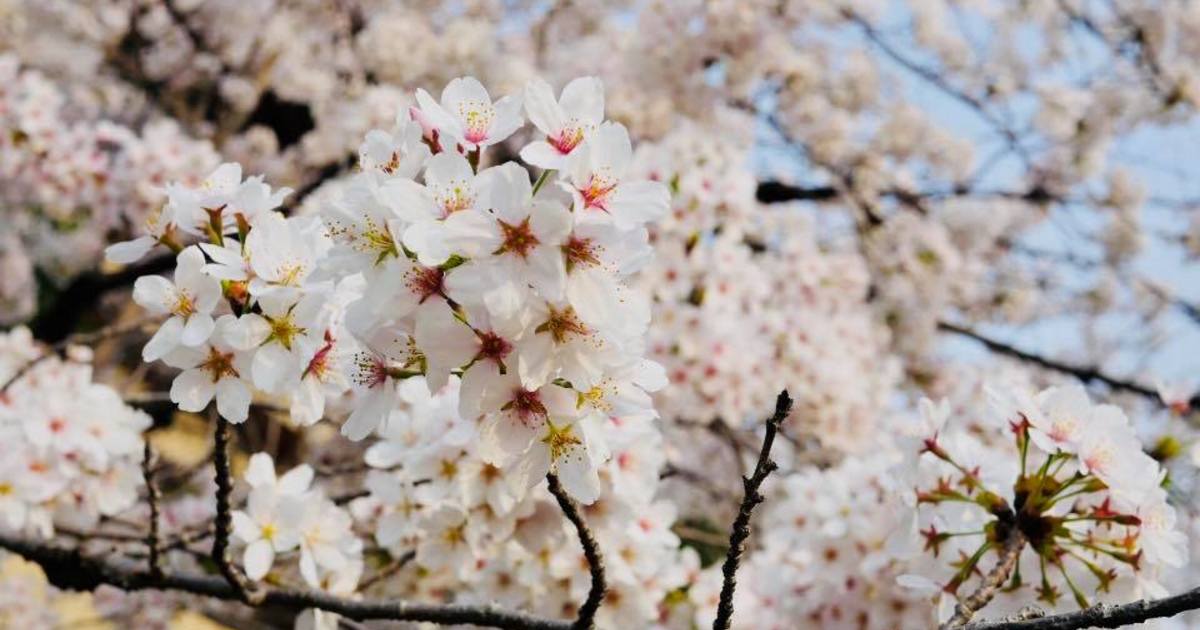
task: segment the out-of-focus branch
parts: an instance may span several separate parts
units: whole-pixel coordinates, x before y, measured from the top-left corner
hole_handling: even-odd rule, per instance
[[[979,98],[951,84],[937,71],[923,66],[907,57],[886,41],[870,22],[849,9],[844,9],[843,14],[845,18],[859,26],[868,40],[875,44],[882,53],[915,75],[944,93],[972,109],[999,134],[1003,137],[1012,151],[1017,154],[1026,165],[1032,164],[1032,158],[1013,129],[988,109],[986,103]]]
[[[951,618],[940,626],[941,630],[948,630],[961,627],[970,621],[974,614],[988,604],[1010,576],[1017,565],[1021,553],[1025,546],[1027,539],[1017,526],[1011,526],[999,552],[999,557],[993,569],[986,575],[978,588],[972,593],[959,601]]]
[[[977,622],[962,626],[962,630],[1079,630],[1085,628],[1117,628],[1159,618],[1171,617],[1187,611],[1200,610],[1200,587],[1172,596],[1155,600],[1141,600],[1121,605],[1100,605],[1073,612],[1044,616],[1020,615],[1014,619]]]
[[[30,371],[43,361],[53,356],[62,356],[70,346],[92,344],[105,339],[122,335],[140,329],[155,318],[142,318],[132,322],[120,324],[113,324],[93,332],[87,333],[78,333],[64,338],[49,346],[48,351],[43,353],[21,365],[9,378],[0,385],[0,396],[4,395],[10,388]]]
[[[104,584],[128,591],[153,589],[178,591],[225,600],[241,600],[241,593],[223,577],[166,571],[161,579],[153,577],[142,565],[121,557],[88,557],[78,550],[21,538],[6,532],[0,532],[0,546],[40,565],[52,585],[66,590],[91,591]],[[511,630],[571,630],[571,622],[540,618],[520,612],[504,610],[494,606],[427,605],[395,600],[377,601],[342,598],[314,589],[267,587],[258,606],[282,610],[297,614],[306,609],[315,608],[335,613],[354,620],[372,619],[423,622],[446,625],[467,624]]]
[[[372,586],[394,575],[405,567],[414,559],[416,555],[415,551],[410,550],[400,555],[371,576],[363,580],[359,585],[359,591],[365,592]]]
[[[148,529],[146,539],[148,571],[153,578],[162,579],[163,575],[160,558],[161,546],[159,532],[159,491],[153,475],[154,453],[149,440],[144,437],[144,443],[142,467],[143,478],[146,488],[149,517]]]
[[[1161,403],[1161,398],[1155,390],[1139,383],[1110,376],[1094,366],[1078,365],[1052,359],[1020,349],[1014,346],[986,336],[971,329],[944,321],[937,324],[940,330],[972,339],[981,343],[992,352],[1029,363],[1045,369],[1071,375],[1085,382],[1096,382],[1105,384],[1112,389],[1140,395]],[[1200,407],[1200,392],[1190,397],[1189,404],[1194,408]]]
[[[1041,204],[1072,201],[1049,191],[1044,187],[1035,185],[1024,191],[1000,190],[978,190],[967,188],[938,191],[917,191],[898,188],[882,190],[878,193],[884,197],[893,198],[907,205],[915,205],[925,200],[938,200],[963,198],[982,199],[1000,199],[1027,202],[1033,204]],[[821,185],[809,186],[798,186],[774,180],[765,180],[758,183],[756,190],[756,198],[759,202],[767,204],[797,201],[812,201],[816,202],[833,201],[843,196],[843,191],[837,187]]]
[[[353,156],[347,156],[345,159],[327,164],[319,169],[310,179],[301,185],[283,202],[281,209],[290,213],[300,206],[307,197],[326,183],[349,172],[357,159]]]
[[[551,473],[547,475],[549,489],[566,517],[573,525],[580,539],[590,572],[591,584],[587,598],[580,608],[576,619],[571,626],[573,630],[585,630],[593,627],[595,616],[603,600],[607,589],[604,562],[594,535],[582,517],[577,504],[564,490],[555,474]]]
[[[717,614],[713,624],[713,630],[729,630],[733,612],[733,597],[736,586],[736,574],[750,531],[750,518],[755,507],[764,501],[764,497],[759,491],[767,476],[778,467],[769,457],[775,437],[781,424],[788,416],[792,408],[792,400],[786,390],[779,394],[774,413],[766,424],[766,431],[755,470],[750,477],[743,477],[744,495],[738,514],[732,526],[726,559],[723,565],[723,582]]]
[[[102,297],[111,291],[130,286],[141,276],[161,273],[173,268],[176,257],[168,252],[151,257],[111,274],[85,273],[75,278],[55,299],[52,305],[40,314],[31,322],[30,327],[35,337],[49,343],[55,343],[66,339],[76,328],[81,318],[92,310]]]
[[[772,180],[759,182],[756,191],[756,199],[762,203],[778,203],[794,201],[827,201],[835,199],[840,196],[839,190],[831,186],[821,186],[803,187]]]

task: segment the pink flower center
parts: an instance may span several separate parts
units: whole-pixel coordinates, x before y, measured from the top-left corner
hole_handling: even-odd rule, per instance
[[[494,332],[491,331],[477,333],[480,343],[480,348],[478,354],[479,358],[493,361],[500,365],[513,348],[512,344]]]
[[[369,352],[361,352],[356,355],[354,381],[361,386],[372,389],[382,385],[386,380],[388,375],[387,366],[382,357]]]
[[[524,220],[516,224],[510,224],[503,221],[497,221],[501,229],[503,240],[502,244],[497,253],[512,253],[522,258],[527,258],[529,254],[540,242],[530,226],[530,217],[526,216]]]
[[[565,155],[570,153],[581,143],[584,138],[584,131],[582,127],[569,125],[561,130],[557,136],[548,139],[548,141],[560,154]]]
[[[475,144],[482,142],[488,137],[490,128],[495,118],[495,110],[490,104],[478,101],[472,101],[459,104],[459,115],[464,124],[464,139],[469,142]]]
[[[586,186],[578,191],[584,200],[585,208],[595,208],[608,212],[606,205],[609,198],[617,186],[617,182],[611,181],[607,178],[593,173],[590,177]]]
[[[417,266],[408,272],[405,283],[407,288],[414,294],[419,297],[419,302],[423,303],[430,297],[434,295],[444,295],[444,272],[441,268]]]
[[[581,238],[572,234],[561,247],[565,260],[566,271],[570,272],[578,265],[600,265],[598,254],[599,247],[593,244],[592,239]]]
[[[548,414],[538,392],[526,390],[522,388],[514,391],[512,398],[506,407],[516,414],[517,418],[524,424],[528,426],[538,423],[546,418]]]

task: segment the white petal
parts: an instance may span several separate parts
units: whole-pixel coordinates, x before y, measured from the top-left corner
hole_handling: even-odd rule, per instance
[[[181,373],[174,379],[170,391],[170,398],[182,411],[197,412],[203,411],[213,397],[215,390],[214,384],[208,374],[198,369],[191,369]]]
[[[427,379],[431,390],[439,390],[446,384],[450,371],[461,367],[473,359],[478,352],[479,343],[475,334],[470,328],[453,316],[447,306],[437,310],[424,310],[417,318],[414,336],[416,343],[423,351],[428,361]]]
[[[183,332],[184,324],[183,319],[177,316],[173,316],[165,321],[143,348],[143,361],[152,362],[168,354],[178,346]]]
[[[341,427],[341,434],[353,441],[358,441],[364,438],[382,424],[396,402],[397,398],[395,384],[389,381],[364,396],[360,404]]]
[[[573,80],[564,87],[561,97],[561,107],[566,116],[597,125],[603,120],[604,112],[604,90],[602,81],[595,77],[581,77]]]
[[[245,512],[238,510],[231,513],[232,521],[232,535],[241,541],[249,543],[257,539],[260,533],[258,526]]]
[[[315,561],[312,554],[307,547],[303,547],[301,551],[300,566],[301,574],[304,579],[310,586],[315,588],[320,587],[320,581]]]
[[[267,392],[276,392],[279,385],[290,381],[289,376],[302,370],[303,366],[298,363],[292,353],[279,344],[275,342],[262,346],[254,355],[252,366],[253,381],[257,387]]]
[[[273,459],[270,455],[264,452],[259,452],[251,456],[248,463],[247,468],[243,476],[246,481],[250,484],[252,488],[265,487],[273,487],[276,483],[276,476]]]
[[[488,146],[496,144],[504,140],[518,129],[524,122],[520,114],[523,100],[520,95],[504,96],[495,103],[495,118],[488,133],[488,137],[482,144]]]
[[[665,369],[661,364],[651,360],[646,359],[639,362],[633,376],[633,382],[647,392],[651,392],[658,391],[670,384]]]
[[[153,275],[139,277],[135,282],[133,293],[133,298],[136,303],[153,313],[160,314],[170,312],[175,300],[175,286],[168,280],[162,276]]]
[[[563,127],[565,123],[563,111],[555,99],[551,86],[540,78],[535,78],[526,83],[524,105],[529,119],[543,134],[552,135],[557,134]]]
[[[648,222],[660,220],[669,211],[670,195],[666,187],[662,183],[645,180],[643,181],[623,182],[618,186],[609,203],[609,209],[619,227],[634,227]]]
[[[566,297],[581,320],[589,326],[603,330],[612,328],[622,315],[617,290],[617,280],[605,269],[595,267],[575,268],[566,281]]]
[[[309,465],[299,465],[289,471],[279,479],[278,488],[280,493],[288,495],[300,495],[307,491],[314,477],[314,471]]]
[[[270,542],[266,540],[258,540],[247,546],[244,553],[243,562],[247,577],[255,581],[261,580],[269,571],[274,560],[275,552]]]
[[[555,463],[558,475],[564,489],[583,505],[590,505],[599,497],[601,486],[597,471],[586,449],[576,444],[565,451]]]
[[[206,313],[193,313],[187,320],[182,332],[180,340],[183,345],[194,347],[199,346],[208,340],[215,327],[215,321],[211,316]]]
[[[459,153],[451,151],[439,153],[431,158],[426,165],[425,179],[427,186],[431,189],[436,190],[443,187],[458,185],[469,184],[474,181],[475,173],[467,159]]]
[[[217,409],[221,416],[233,423],[240,423],[246,420],[252,396],[249,386],[239,378],[233,377],[224,377],[216,384]]]
[[[585,142],[591,146],[591,154],[590,158],[593,167],[607,167],[613,177],[620,178],[624,173],[632,155],[632,147],[627,131],[624,126],[618,123],[608,122],[600,126],[594,134]]]
[[[251,313],[238,317],[230,315],[220,317],[218,334],[235,349],[242,350],[250,350],[263,343],[270,335],[270,323],[263,317],[255,313]]]
[[[531,165],[545,169],[562,169],[566,163],[566,157],[546,141],[540,140],[529,143],[521,149],[519,154],[522,160]]]
[[[428,220],[415,223],[406,229],[402,238],[403,245],[412,252],[416,253],[421,264],[430,267],[439,265],[445,262],[452,253],[446,242],[446,230],[444,225],[441,221]]]
[[[461,253],[468,258],[490,254],[500,246],[501,242],[498,225],[493,217],[482,212],[471,210],[464,210],[451,215],[443,222],[444,245],[450,250]]]
[[[315,378],[303,378],[298,388],[293,390],[290,408],[290,413],[292,420],[301,426],[309,426],[314,424],[322,418],[325,406],[325,394],[321,383]]]
[[[133,240],[112,244],[105,249],[105,256],[108,261],[119,264],[127,264],[135,262],[144,257],[157,243],[156,239],[150,236],[142,236]]]
[[[570,232],[572,225],[572,214],[566,207],[554,202],[542,202],[536,203],[530,215],[531,227],[543,245],[560,244]]]

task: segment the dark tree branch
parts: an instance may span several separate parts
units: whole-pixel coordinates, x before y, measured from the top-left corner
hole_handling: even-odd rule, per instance
[[[831,186],[802,187],[772,180],[759,182],[756,191],[756,197],[759,202],[768,204],[795,201],[829,201],[840,196],[839,190]]]
[[[414,559],[416,555],[415,551],[411,550],[405,552],[371,576],[363,580],[359,585],[358,590],[365,593],[370,587],[392,576],[400,571]]]
[[[733,613],[733,597],[736,586],[736,572],[750,532],[750,520],[754,508],[765,500],[759,491],[767,476],[778,467],[770,458],[770,454],[776,434],[780,425],[789,415],[793,402],[785,389],[778,396],[774,413],[766,424],[766,430],[758,460],[753,473],[750,477],[743,477],[744,495],[737,517],[732,525],[727,556],[723,566],[723,582],[717,614],[713,624],[713,630],[729,630]]]
[[[326,183],[349,172],[353,167],[357,159],[354,155],[350,155],[340,161],[329,163],[322,167],[307,181],[301,185],[283,202],[281,209],[285,212],[290,213],[299,207],[306,198]]]
[[[1053,193],[1044,187],[1036,185],[1024,191],[998,190],[978,190],[967,188],[956,188],[948,190],[918,191],[896,188],[878,191],[882,196],[892,198],[910,206],[916,206],[927,200],[939,200],[959,198],[988,199],[1001,199],[1026,202],[1033,204],[1064,203],[1072,200]],[[758,183],[756,190],[756,199],[761,203],[769,204],[796,201],[810,201],[819,202],[835,200],[843,196],[844,190],[831,186],[815,186],[807,187],[794,185],[774,180],[766,180]]]
[[[1073,612],[1046,616],[1021,615],[1022,618],[979,622],[961,626],[962,630],[1077,630],[1085,628],[1117,628],[1153,619],[1171,617],[1185,612],[1200,609],[1200,587],[1172,596],[1155,600],[1141,600],[1121,605],[1100,605]]]
[[[1027,539],[1018,526],[1009,527],[1008,533],[999,552],[999,557],[995,566],[985,577],[979,587],[972,593],[959,601],[951,618],[941,625],[941,630],[948,630],[961,627],[970,621],[974,614],[988,604],[1010,576],[1017,565],[1021,553],[1025,546]]]
[[[1154,389],[1132,381],[1120,379],[1106,374],[1094,366],[1077,365],[1052,359],[1017,348],[1012,345],[993,339],[975,331],[958,325],[943,321],[938,323],[938,329],[972,339],[981,343],[992,352],[1029,363],[1045,369],[1071,375],[1085,382],[1096,382],[1101,383],[1113,389],[1143,396],[1161,404],[1162,400]],[[1200,403],[1200,392],[1191,397],[1189,404],[1196,409]]]
[[[592,628],[594,624],[594,618],[602,603],[607,589],[604,562],[599,550],[598,544],[593,534],[581,515],[577,503],[564,491],[555,473],[549,473],[547,477],[550,492],[554,496],[566,518],[572,523],[580,539],[589,568],[591,579],[591,585],[587,598],[580,608],[576,619],[570,627],[574,630],[584,630]]]
[[[242,600],[242,594],[223,577],[199,574],[188,574],[165,571],[162,579],[156,579],[139,565],[120,557],[95,558],[83,555],[79,550],[19,538],[0,531],[0,546],[40,565],[52,585],[66,590],[91,591],[104,584],[130,591],[153,589],[178,591],[225,600]],[[437,605],[416,604],[403,601],[376,601],[341,598],[322,591],[299,588],[264,588],[262,601],[256,605],[297,614],[306,609],[315,608],[335,613],[354,620],[387,620],[424,622],[447,625],[466,624],[510,630],[569,630],[573,627],[570,622],[540,618],[520,612],[502,610],[493,606]]]
[[[141,276],[162,273],[174,267],[176,255],[169,253],[158,254],[111,274],[85,273],[77,277],[57,296],[50,307],[37,315],[29,325],[35,337],[49,343],[59,342],[67,338],[77,327],[82,317],[91,312],[102,297],[110,291],[130,286]]]
[[[214,538],[211,550],[211,558],[230,585],[236,589],[243,602],[252,605],[261,603],[265,592],[250,581],[231,561],[228,550],[232,519],[230,501],[232,490],[232,482],[228,452],[229,432],[228,421],[218,413],[214,404],[211,410],[215,425],[213,459],[217,489],[215,497],[216,507]]]

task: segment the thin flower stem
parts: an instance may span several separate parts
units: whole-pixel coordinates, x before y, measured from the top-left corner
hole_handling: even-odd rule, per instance
[[[1020,476],[1025,478],[1027,469],[1028,449],[1030,440],[1029,436],[1028,427],[1023,425],[1018,437],[1020,444]]]
[[[549,178],[555,171],[554,169],[547,169],[542,171],[535,183],[533,184],[532,195],[536,196]]]

